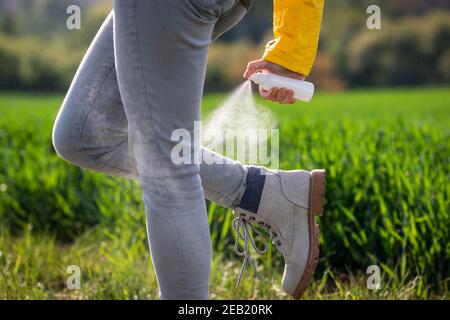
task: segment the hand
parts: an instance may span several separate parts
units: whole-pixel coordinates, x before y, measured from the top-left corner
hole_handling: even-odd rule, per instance
[[[252,74],[258,72],[263,71],[267,71],[278,75],[292,78],[300,80],[305,80],[305,76],[287,69],[283,67],[265,60],[262,59],[258,60],[252,61],[248,64],[243,77],[249,79]],[[289,89],[285,88],[277,88],[275,87],[269,90],[265,90],[260,85],[259,90],[260,94],[263,99],[269,100],[283,104],[292,104],[296,102],[293,91]]]

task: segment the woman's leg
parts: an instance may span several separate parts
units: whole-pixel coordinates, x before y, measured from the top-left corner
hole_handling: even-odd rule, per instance
[[[194,134],[194,123],[200,119],[200,108],[208,50],[216,18],[201,17],[197,5],[205,5],[203,1],[191,0],[115,0],[114,5],[114,48],[118,83],[128,122],[129,141],[135,157],[140,181],[143,191],[152,256],[161,292],[161,297],[165,299],[206,299],[208,295],[209,276],[211,259],[211,244],[199,164],[175,164],[170,156],[177,143],[170,138],[175,130],[183,129],[189,132],[194,142],[187,152],[192,157],[199,156],[193,146],[199,144],[199,137]],[[214,6],[235,1],[216,1]]]
[[[126,117],[117,82],[115,66],[113,42],[113,13],[111,13],[102,26],[87,53],[77,73],[56,120],[53,135],[54,144],[57,151],[63,158],[76,165],[93,170],[132,179],[138,179],[136,162],[128,147],[128,121]],[[228,208],[235,207],[244,192],[245,186],[246,168],[237,162],[232,162],[226,158],[227,165],[215,164],[200,164],[200,171],[201,180],[206,198]],[[247,11],[240,3],[226,15],[220,17],[216,23],[212,37],[215,38],[236,24]],[[207,155],[211,153],[208,149],[202,148],[203,153]]]
[[[245,215],[250,215],[249,222],[263,217],[265,226],[269,223],[278,249],[284,256],[286,263],[283,279],[283,286],[287,293],[299,297],[304,290],[314,268],[318,253],[318,242],[310,241],[319,238],[313,217],[323,211],[323,199],[319,201],[323,195],[324,172],[309,172],[302,171],[276,172],[264,179],[253,169],[247,170],[238,164],[232,165],[200,165],[200,173],[204,189],[208,198],[230,208],[237,201],[241,203],[237,209],[240,219],[246,220]],[[128,178],[138,178],[134,156],[128,149],[128,123],[119,92],[114,65],[112,19],[110,15],[93,43],[78,72],[56,121],[53,136],[56,149],[62,157],[80,166],[111,174],[124,176]],[[174,251],[173,240],[164,245],[168,254],[174,252],[170,259],[160,256],[165,253],[157,246],[158,254],[152,253],[159,261],[169,261],[167,272],[159,270],[166,264],[156,266],[164,298],[193,298],[205,296],[206,287],[201,276],[194,290],[188,289],[193,283],[193,278],[187,271],[195,265],[189,262],[180,268],[173,264],[173,258],[186,262],[181,255],[190,247],[183,246],[184,242],[174,243],[179,246]],[[230,14],[222,15],[216,23],[213,38],[225,31],[242,17],[242,13],[234,11]],[[166,227],[169,221],[181,230],[184,219],[172,219],[175,215],[165,215],[166,211],[155,212]],[[246,175],[248,180],[247,188],[241,202],[235,191],[243,188]],[[178,239],[191,236],[184,231]],[[173,274],[173,281],[167,280],[168,272]],[[197,0],[187,0],[198,4],[207,2]],[[312,183],[315,177],[319,177],[320,183]],[[155,234],[149,222],[150,235]],[[174,287],[183,289],[177,292],[171,291]],[[192,230],[193,226],[189,224],[187,230]],[[182,213],[191,214],[191,210]],[[211,4],[216,0],[209,0]],[[208,186],[211,191],[208,195]]]
[[[56,151],[64,159],[76,165],[93,170],[113,175],[117,175],[132,179],[138,179],[135,161],[128,148],[128,124],[121,99],[116,76],[113,39],[113,12],[111,12],[103,24],[89,48],[76,74],[56,119],[53,129],[53,143]]]

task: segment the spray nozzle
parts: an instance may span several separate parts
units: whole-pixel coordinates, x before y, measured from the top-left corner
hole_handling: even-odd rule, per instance
[[[267,76],[267,73],[257,72],[259,73],[253,73],[250,77],[249,79],[257,84],[262,85],[264,81]]]

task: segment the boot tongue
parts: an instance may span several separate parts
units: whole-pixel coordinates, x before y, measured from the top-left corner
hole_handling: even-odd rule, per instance
[[[238,207],[252,213],[257,214],[261,198],[266,176],[259,167],[248,167],[248,170],[246,180],[246,189],[243,195],[240,203]]]

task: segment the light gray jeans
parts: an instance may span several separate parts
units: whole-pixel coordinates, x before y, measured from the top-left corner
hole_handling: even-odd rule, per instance
[[[194,122],[199,120],[208,49],[211,42],[221,34],[236,24],[248,10],[237,0],[115,0],[114,12],[109,15],[90,47],[76,75],[57,117],[53,130],[53,142],[58,155],[76,165],[112,175],[140,180],[147,217],[147,229],[153,261],[160,289],[161,299],[207,299],[211,258],[211,243],[205,202],[206,198],[228,208],[236,207],[244,193],[247,167],[228,159],[228,164],[193,164],[175,165],[171,159],[171,151],[177,142],[170,140],[174,129],[185,128],[194,136]],[[201,148],[200,152],[211,153],[207,149]]]

